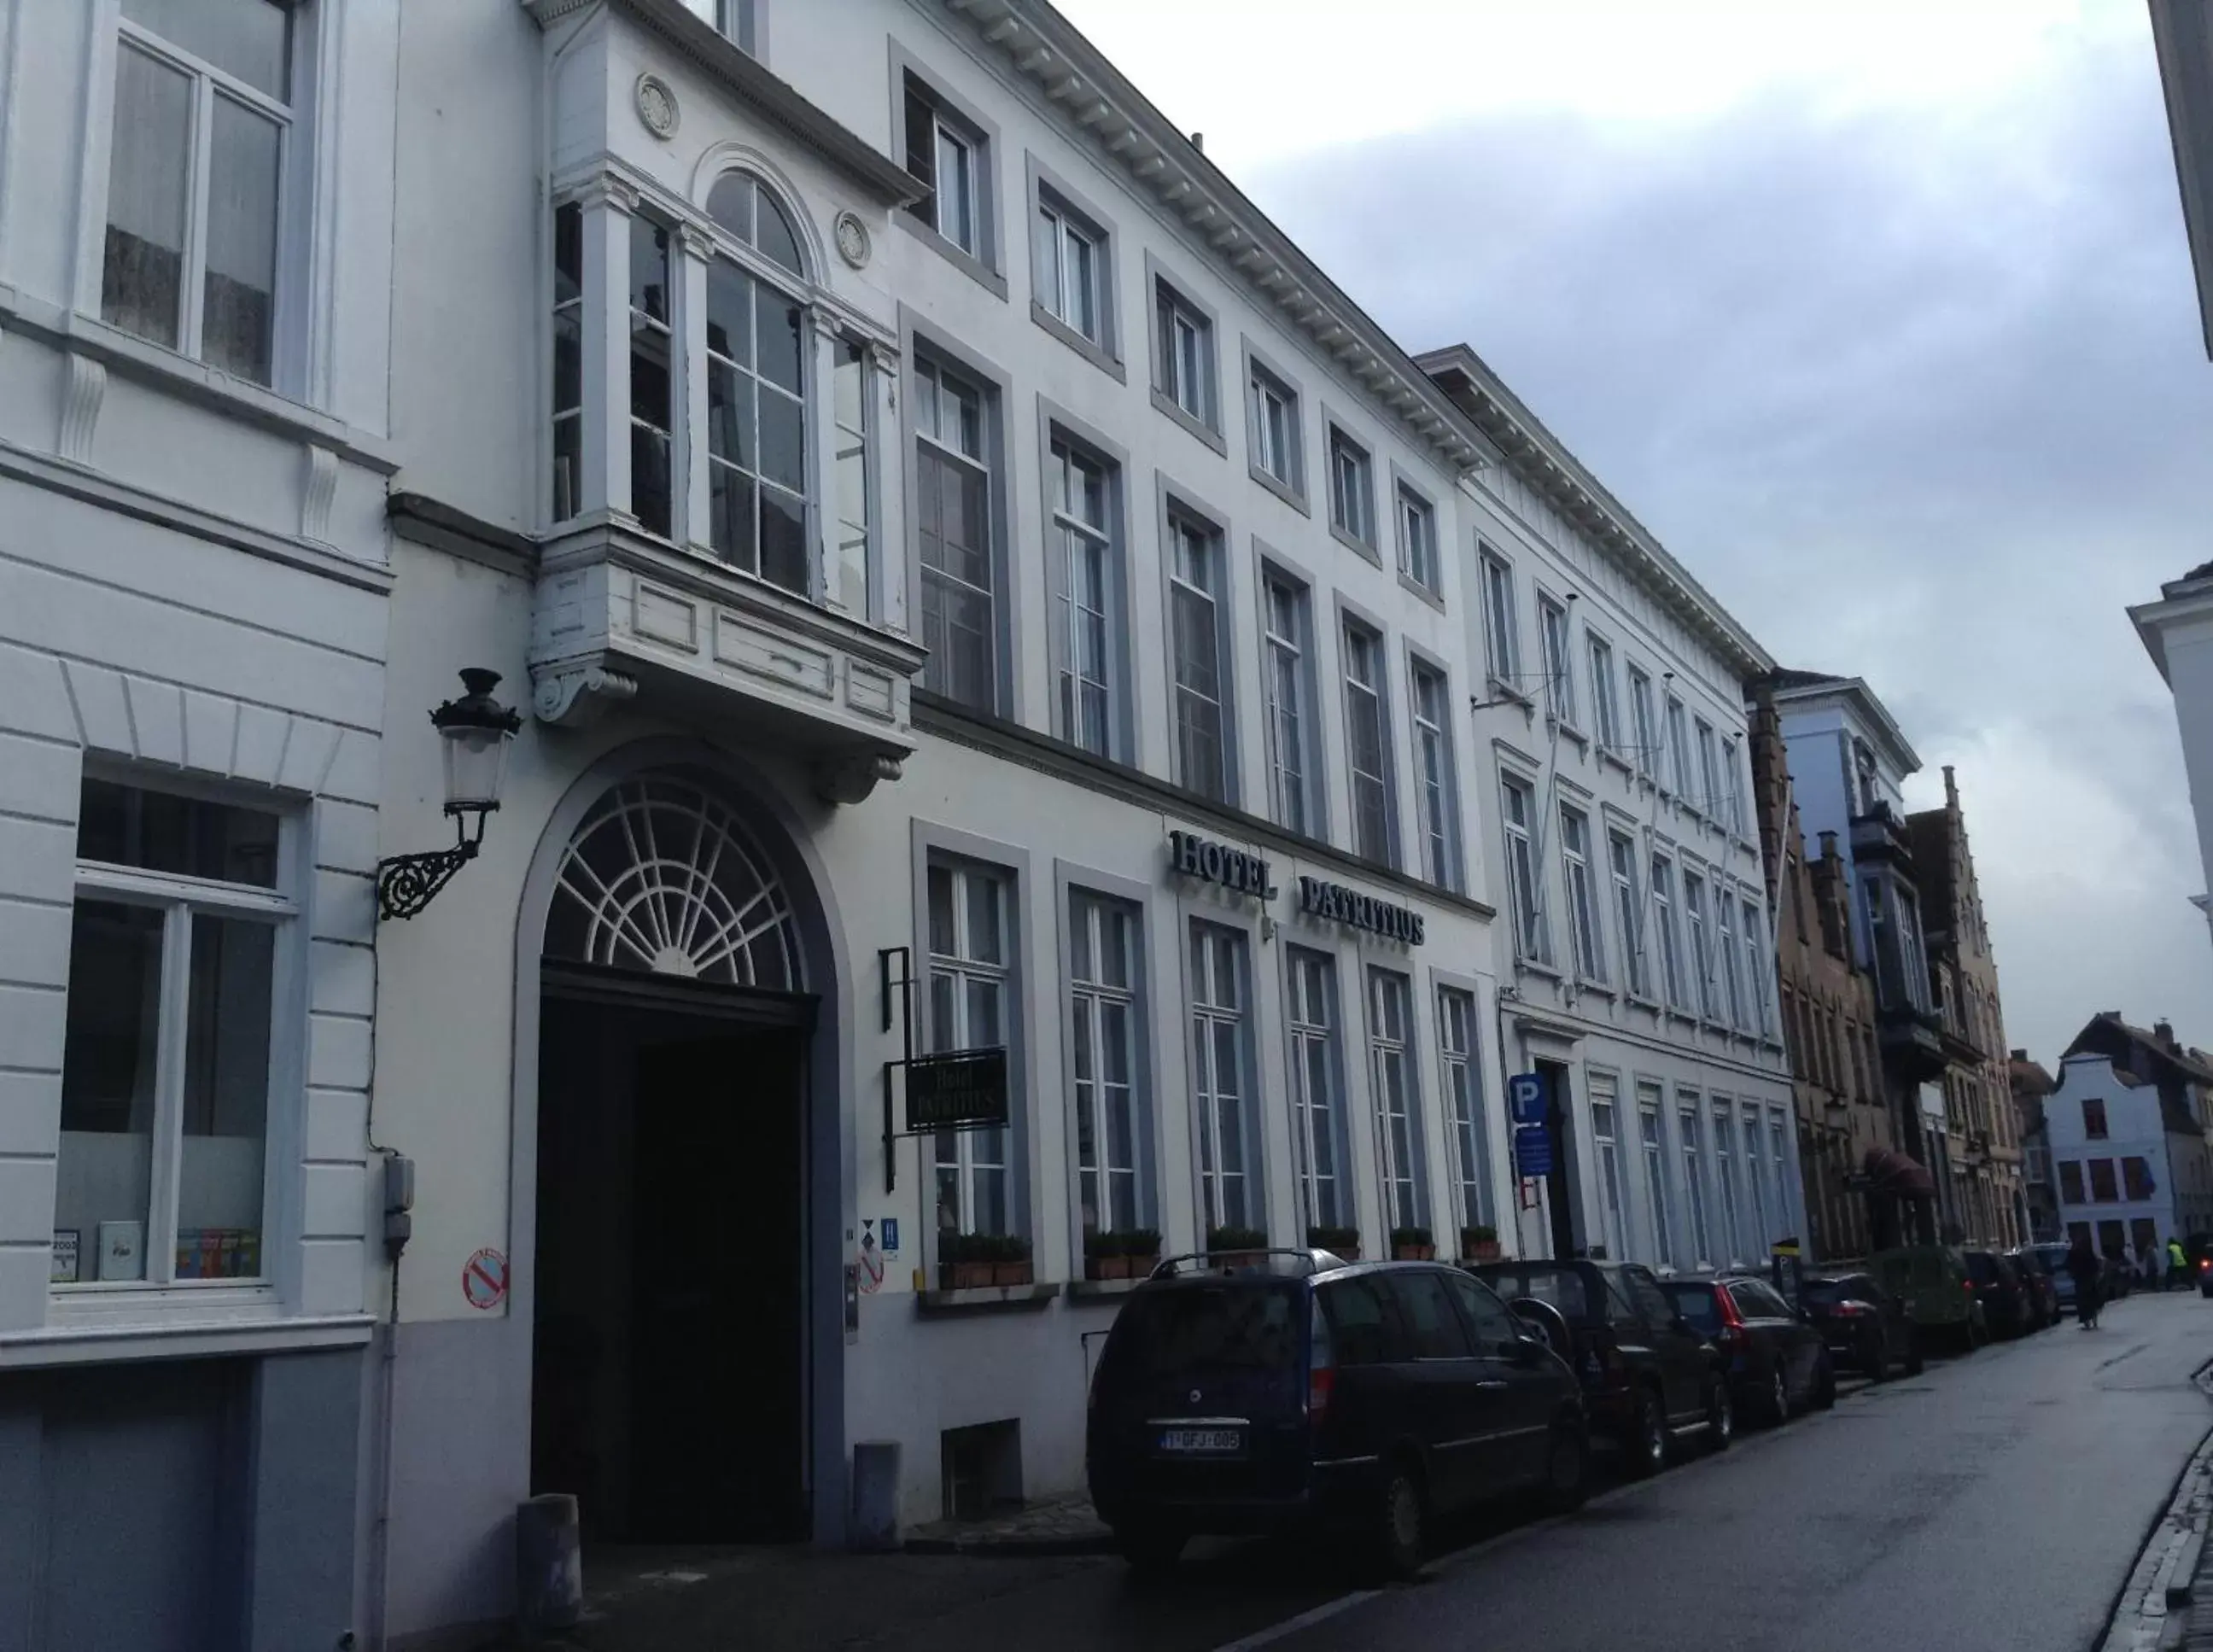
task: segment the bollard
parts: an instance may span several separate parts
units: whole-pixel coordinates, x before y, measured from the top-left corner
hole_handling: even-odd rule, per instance
[[[853,1448],[848,1542],[856,1551],[882,1552],[898,1550],[900,1541],[898,1509],[901,1447],[897,1441],[857,1442]]]
[[[518,1505],[516,1515],[517,1622],[527,1638],[576,1626],[581,1617],[582,1590],[578,1502],[573,1494],[550,1493],[535,1496]]]

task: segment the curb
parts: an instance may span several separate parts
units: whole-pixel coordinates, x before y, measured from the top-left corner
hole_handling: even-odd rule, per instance
[[[2209,1430],[2190,1457],[2177,1480],[2168,1506],[2155,1523],[2117,1600],[2107,1630],[2099,1643],[2100,1652],[2165,1652],[2181,1644],[2187,1632],[2197,1573],[2203,1554],[2209,1513],[2213,1513],[2213,1430]],[[2213,1361],[2192,1373],[2192,1383],[2213,1399]]]

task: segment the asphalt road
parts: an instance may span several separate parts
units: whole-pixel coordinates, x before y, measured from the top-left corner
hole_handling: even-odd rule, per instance
[[[1138,1586],[1113,1561],[998,1564],[1040,1568],[1031,1582],[1003,1569],[964,1605],[871,1642],[905,1652],[972,1652],[979,1644],[1052,1648],[1052,1652],[1208,1652],[1229,1647],[1300,1652],[1496,1647],[1578,1650],[1759,1649],[1759,1652],[2083,1651],[2100,1636],[2125,1577],[2192,1452],[2213,1425],[2213,1411],[2190,1378],[2213,1354],[2213,1305],[2192,1293],[2114,1303],[2095,1332],[2063,1326],[1844,1397],[1833,1411],[1745,1434],[1726,1454],[1691,1448],[1688,1461],[1650,1482],[1612,1487],[1573,1518],[1539,1522],[1505,1510],[1472,1524],[1421,1582],[1375,1593],[1356,1589],[1326,1555],[1293,1545],[1209,1545],[1165,1585]]]

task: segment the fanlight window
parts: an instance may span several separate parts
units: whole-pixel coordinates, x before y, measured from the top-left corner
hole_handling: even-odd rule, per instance
[[[546,957],[676,976],[722,984],[796,992],[805,986],[798,940],[789,898],[759,850],[727,807],[697,787],[677,781],[648,778],[619,783],[597,801],[579,826],[563,860],[549,917],[545,949]]]
[[[740,172],[722,175],[710,188],[706,204],[709,216],[724,229],[795,276],[804,276],[797,238],[779,203],[753,178]]]

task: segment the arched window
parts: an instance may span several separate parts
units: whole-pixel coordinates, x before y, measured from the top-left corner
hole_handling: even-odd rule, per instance
[[[807,333],[800,295],[729,258],[716,257],[710,266],[707,290],[709,541],[721,558],[802,596],[810,592],[806,527]],[[789,222],[773,197],[748,174],[731,173],[716,181],[707,200],[708,213],[720,227],[796,278],[802,274],[798,244]]]

